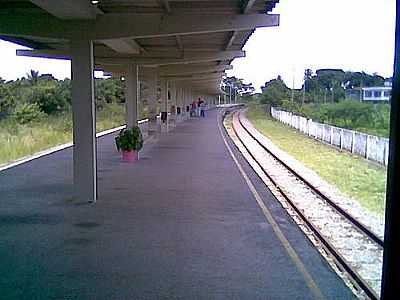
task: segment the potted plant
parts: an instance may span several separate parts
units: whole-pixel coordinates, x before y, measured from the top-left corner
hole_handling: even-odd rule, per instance
[[[122,161],[127,162],[134,162],[138,160],[138,152],[143,146],[143,139],[141,131],[138,126],[134,126],[131,128],[125,128],[120,131],[118,135],[115,139],[116,145],[118,151],[122,151]]]

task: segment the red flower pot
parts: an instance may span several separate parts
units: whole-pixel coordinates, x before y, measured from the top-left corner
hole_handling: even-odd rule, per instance
[[[131,151],[122,151],[122,160],[123,162],[127,162],[132,163],[137,161],[138,159],[138,151],[133,150]]]

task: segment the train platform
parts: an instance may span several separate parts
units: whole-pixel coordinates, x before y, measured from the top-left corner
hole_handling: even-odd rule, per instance
[[[238,152],[218,124],[217,110],[209,111],[206,118],[197,118],[178,124],[173,131],[148,141],[140,154],[140,160],[135,164],[122,163],[114,145],[114,133],[98,138],[98,200],[96,204],[79,202],[72,197],[72,149],[66,149],[0,172],[0,273],[0,299],[354,299],[353,294],[292,220]]]

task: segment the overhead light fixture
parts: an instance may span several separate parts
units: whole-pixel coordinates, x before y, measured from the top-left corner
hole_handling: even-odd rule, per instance
[[[91,2],[93,5],[97,5],[99,2],[99,0],[91,0]]]

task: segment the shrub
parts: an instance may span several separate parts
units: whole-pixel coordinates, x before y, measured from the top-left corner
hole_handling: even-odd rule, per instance
[[[20,124],[25,124],[42,119],[45,115],[40,109],[38,105],[36,104],[30,104],[24,103],[26,104],[21,104],[16,107],[15,108],[12,114],[13,118]]]
[[[60,89],[55,84],[52,83],[44,85],[38,85],[33,87],[32,96],[29,103],[34,103],[38,105],[43,112],[47,114],[51,114],[62,111],[69,105],[67,98],[63,93],[60,93]]]
[[[378,104],[364,103],[352,100],[346,100],[338,103],[316,104],[310,104],[300,105],[299,103],[286,100],[283,100],[280,107],[284,110],[292,112],[318,122],[327,123],[337,126],[360,131],[372,134],[387,136],[389,132],[390,106],[389,104]]]
[[[133,126],[132,128],[128,129],[122,129],[119,133],[118,135],[115,139],[117,150],[128,151],[134,150],[139,151],[143,146],[143,139],[141,131],[139,127],[137,126]]]
[[[300,112],[300,105],[297,103],[293,101],[287,100],[282,100],[282,101],[281,105],[280,105],[283,110],[290,112]]]

